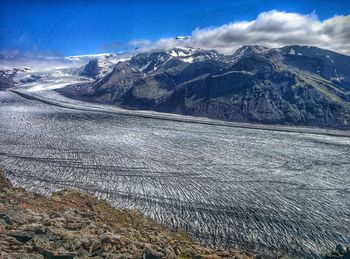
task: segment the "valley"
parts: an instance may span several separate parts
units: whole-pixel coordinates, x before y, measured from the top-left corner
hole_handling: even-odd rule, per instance
[[[246,124],[224,122],[195,117],[128,110],[101,104],[93,104],[67,98],[49,90],[32,91],[22,89],[22,95],[9,91],[0,91],[0,166],[5,169],[10,180],[17,186],[24,187],[28,190],[47,195],[55,191],[67,188],[75,188],[92,193],[117,207],[138,209],[158,222],[174,229],[181,229],[191,234],[197,241],[220,247],[236,247],[271,255],[287,254],[296,257],[318,257],[339,243],[349,246],[350,206],[349,201],[350,139],[347,131],[321,130],[295,127],[261,126],[257,125],[253,129]]]

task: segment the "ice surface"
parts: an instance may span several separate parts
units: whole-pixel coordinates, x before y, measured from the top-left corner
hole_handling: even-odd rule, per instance
[[[77,188],[91,192],[117,206],[139,209],[159,222],[175,229],[180,228],[189,232],[199,241],[219,246],[234,246],[271,254],[288,253],[293,256],[306,257],[316,257],[332,248],[338,243],[350,246],[350,138],[346,136],[331,136],[330,131],[319,131],[329,135],[266,130],[232,127],[220,122],[216,125],[212,120],[198,119],[176,115],[164,115],[152,112],[126,111],[108,106],[89,104],[67,99],[55,93],[49,91],[31,93],[47,99],[47,103],[22,97],[12,92],[0,92],[0,165],[11,172],[7,175],[15,184],[46,195],[61,188]]]

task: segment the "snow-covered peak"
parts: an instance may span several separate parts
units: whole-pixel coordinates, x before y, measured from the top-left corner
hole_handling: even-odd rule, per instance
[[[199,49],[189,48],[174,48],[168,51],[168,53],[173,57],[187,57],[191,55],[197,50]]]
[[[172,57],[177,58],[187,63],[193,63],[200,62],[211,59],[212,60],[217,60],[222,59],[222,55],[213,50],[206,50],[198,48],[174,48],[168,51],[168,52]]]
[[[270,50],[267,48],[262,46],[256,45],[246,45],[238,49],[237,50],[234,54],[234,57],[237,59],[241,58],[241,57],[253,54],[263,54]]]
[[[80,75],[99,79],[103,77],[112,71],[114,67],[118,62],[122,62],[127,60],[130,59],[130,55],[125,54],[127,53],[120,54],[116,54],[105,53],[101,54],[89,55],[74,56],[73,59],[79,60],[86,60],[85,66],[80,74]]]

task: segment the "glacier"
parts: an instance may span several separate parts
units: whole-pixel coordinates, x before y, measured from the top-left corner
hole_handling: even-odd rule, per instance
[[[168,227],[187,231],[199,242],[218,247],[237,247],[263,254],[274,255],[287,254],[293,257],[307,257],[318,258],[337,244],[350,245],[350,133],[328,130],[228,123],[201,118],[139,111],[128,111],[106,105],[92,104],[66,98],[53,91],[42,91],[46,86],[30,85],[27,90],[9,91],[0,91],[0,166],[5,168],[7,175],[15,185],[45,195],[66,188],[76,188],[92,193],[118,207],[137,209]],[[56,88],[50,83],[48,88]]]

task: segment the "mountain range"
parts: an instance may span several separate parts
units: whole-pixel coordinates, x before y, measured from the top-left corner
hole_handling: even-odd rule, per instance
[[[58,90],[66,96],[84,100],[115,105],[130,109],[139,109],[206,117],[223,120],[272,124],[302,125],[326,127],[350,128],[350,57],[331,51],[310,46],[302,46],[296,45],[273,49],[254,45],[256,46],[243,46],[232,55],[224,55],[212,50],[188,48],[175,48],[167,50],[152,50],[135,55],[128,59],[121,59],[112,55],[105,55],[92,59],[83,68],[70,70],[78,76],[89,77],[90,81]],[[11,83],[12,74],[5,72],[2,77],[7,86]]]
[[[111,72],[98,79],[99,62],[91,61],[84,67],[82,74],[96,78],[95,82],[64,89],[60,91],[71,97],[92,101],[111,104],[130,109],[143,109],[198,116],[203,116],[220,120],[301,125],[332,127],[350,127],[350,57],[331,51],[314,47],[296,45],[273,49],[257,46],[243,46],[232,55],[224,55],[212,50],[175,48],[170,50],[156,50],[135,55],[129,60],[117,63]]]

